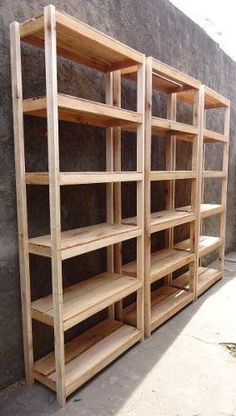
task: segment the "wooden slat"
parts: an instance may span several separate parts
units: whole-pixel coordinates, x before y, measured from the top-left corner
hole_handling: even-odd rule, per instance
[[[203,131],[204,138],[204,142],[206,143],[215,142],[223,142],[223,143],[228,141],[227,137],[224,135],[213,131],[205,128]]]
[[[88,279],[84,281],[68,287],[64,290],[63,297],[63,326],[65,331],[94,314],[107,307],[137,290],[141,287],[141,282],[136,278],[128,276],[123,276],[109,272],[99,275]],[[52,295],[34,301],[31,306],[32,314],[33,318],[46,324],[53,326],[54,320],[54,313],[53,308]]]
[[[83,384],[126,350],[141,339],[141,332],[137,329],[117,321],[106,320],[91,328],[66,344],[65,349],[66,375],[66,396],[70,395],[75,390]],[[52,353],[35,363],[35,373],[41,375],[52,382],[55,382],[55,367],[54,354]]]
[[[222,213],[223,211],[223,206],[220,204],[200,204],[200,214],[201,218],[204,218]],[[183,209],[188,212],[192,212],[192,207],[190,206],[184,206],[186,207],[182,207],[179,209],[178,208],[175,210],[178,210],[182,211]]]
[[[197,296],[199,296],[212,286],[214,284],[222,278],[222,272],[218,270],[210,268],[199,267],[199,271],[197,285]]]
[[[148,282],[153,282],[161,278],[191,262],[194,261],[195,255],[192,253],[187,253],[186,251],[182,251],[171,249],[163,249],[157,252],[151,254],[151,270],[150,277],[145,277],[150,281]],[[136,276],[137,265],[135,260],[127,264],[123,265],[122,269],[123,273],[132,276]]]
[[[107,246],[119,242],[136,237],[142,233],[142,228],[140,227],[128,226],[120,224],[111,224],[104,223],[61,232],[61,258],[65,259]],[[29,239],[29,252],[47,257],[51,257],[52,252],[50,234]]]
[[[142,121],[142,117],[139,113],[132,111],[119,108],[109,105],[63,94],[57,94],[57,99],[59,115],[59,119],[65,121],[69,121],[69,122],[90,124],[96,126],[104,127],[121,126],[138,126]],[[39,117],[46,117],[46,109],[47,107],[46,98],[42,97],[40,98],[35,98],[25,99],[23,102],[23,106],[24,114]]]
[[[150,180],[153,181],[176,180],[185,179],[195,179],[197,176],[197,172],[192,170],[180,171],[176,170],[178,171],[151,171],[150,174]]]
[[[204,109],[211,109],[215,108],[228,107],[230,103],[229,100],[219,94],[211,89],[205,86],[201,86],[204,88],[205,97],[204,98],[204,104],[203,102]],[[194,98],[194,92],[192,91],[182,91],[178,92],[178,101],[191,105],[193,104]]]
[[[114,172],[60,172],[60,185],[75,185],[86,184],[105,183],[129,182],[132,181],[142,181],[144,175],[140,172]],[[26,179],[26,183],[30,185],[49,185],[49,177],[47,172],[35,172],[29,173],[29,172],[25,174]]]
[[[202,173],[203,178],[226,178],[227,176],[227,172],[223,171],[218,171],[208,170],[210,171],[204,170]]]
[[[199,257],[205,256],[206,255],[213,251],[218,249],[222,244],[223,242],[222,238],[218,237],[208,236],[201,235],[199,239],[199,247],[198,249],[199,253]],[[185,250],[189,251],[190,241],[189,239],[188,239],[174,245],[176,249]]]
[[[189,293],[185,290],[179,289],[172,287],[168,286],[164,286],[151,292],[151,331],[155,330],[158,327],[182,309],[191,302],[193,301],[193,293]],[[134,326],[136,321],[135,308],[135,304],[131,304],[125,309],[124,314],[124,321]]]
[[[152,117],[152,134],[157,134],[169,132],[175,133],[176,135],[180,134],[187,135],[197,135],[197,127],[196,127],[192,125],[186,124],[179,122],[171,120],[169,120],[157,117]]]

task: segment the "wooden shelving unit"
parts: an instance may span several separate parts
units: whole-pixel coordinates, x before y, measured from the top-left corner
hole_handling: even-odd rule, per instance
[[[26,377],[29,384],[35,379],[56,391],[58,402],[64,406],[67,396],[143,337],[143,274],[144,264],[143,260],[144,176],[144,112],[145,74],[144,55],[73,18],[56,10],[54,6],[46,6],[42,15],[20,24],[16,22],[11,24],[11,58],[17,192],[21,285],[23,317],[24,350]],[[107,170],[103,172],[61,172],[59,164],[59,141],[58,124],[59,120],[102,127],[106,129],[106,152]],[[107,222],[61,232],[60,186],[107,183]],[[95,69],[105,74],[106,92],[106,104],[91,101],[58,93],[57,80],[57,59],[58,55]],[[24,135],[24,116],[47,118],[48,162],[48,172],[25,172]],[[46,96],[23,99],[21,57],[21,41],[45,50],[46,84]],[[62,261],[103,247],[107,247],[107,272],[78,283],[63,289]],[[29,238],[28,231],[26,185],[49,185],[50,207],[50,234]],[[30,253],[51,258],[52,272],[52,294],[31,302],[29,257]],[[122,224],[117,213],[117,206],[113,197],[118,195],[121,182],[135,181],[137,188],[137,219],[135,225]],[[55,350],[34,363],[33,352],[32,318],[54,328]],[[117,97],[120,93],[120,70],[135,64],[137,81],[137,111],[130,111],[122,108]],[[137,272],[135,276],[121,274],[114,263],[114,251],[121,242],[136,237],[137,245]],[[137,140],[137,171],[133,172],[122,171],[117,138],[121,133],[121,129],[136,132]],[[63,332],[103,309],[108,309],[108,318],[65,344]],[[125,323],[115,308],[115,304],[132,293],[137,293],[137,318],[134,326]]]
[[[200,178],[199,171],[200,156],[199,131],[201,121],[200,106],[200,82],[152,58],[146,58],[146,103],[145,126],[145,253],[145,334],[149,337],[152,331],[180,310],[194,299],[196,274],[197,235],[198,223],[198,186]],[[194,98],[191,104],[193,117],[192,124],[186,124],[176,120],[177,114],[177,95],[178,91],[191,91]],[[166,171],[152,171],[151,166],[151,150],[152,140],[158,140],[159,137],[164,137],[166,141]],[[177,139],[192,142],[192,157],[190,170],[176,170],[176,143]],[[166,187],[166,209],[158,212],[152,212],[151,205],[151,185],[152,181],[165,181]],[[175,180],[191,180],[191,207],[175,208]],[[174,245],[174,227],[184,224],[190,224],[190,244],[191,248],[189,251],[176,249]],[[161,118],[153,115],[152,106],[152,97],[155,90],[167,95],[167,118]],[[185,266],[189,266],[190,271],[188,275],[188,290],[182,290],[175,286],[172,273]],[[162,250],[151,253],[151,242],[152,234],[164,230],[165,232],[166,247]],[[124,314],[126,322],[135,324],[136,320],[136,304],[132,304],[125,308]],[[137,268],[135,261],[123,266],[123,272],[132,276],[136,276]],[[122,70],[122,75],[129,79],[136,80],[135,67]],[[136,217],[123,220],[123,224],[130,225],[136,225]],[[162,286],[152,290],[152,284],[159,281],[163,282]]]
[[[199,205],[199,219],[197,261],[199,265],[198,272],[198,276],[196,284],[196,297],[200,296],[204,292],[215,283],[222,278],[224,269],[225,234],[227,190],[228,170],[229,138],[230,114],[230,104],[229,100],[219,94],[206,86],[202,85],[203,94],[202,111],[202,125],[199,137],[201,149],[200,175],[199,188],[198,192],[201,197],[201,202]],[[206,147],[212,143],[222,143],[222,170],[206,170],[205,161]],[[219,109],[224,110],[223,133],[212,131],[206,128],[207,110],[214,110]],[[205,203],[205,184],[207,179],[212,179],[221,181],[221,192],[220,203]],[[220,218],[220,228],[218,236],[210,236],[202,235],[203,223],[204,219],[218,214]],[[214,269],[207,267],[201,267],[201,258],[217,250],[219,254],[219,269]],[[180,91],[179,98],[185,102],[193,102],[193,94]],[[175,246],[178,249],[182,249],[190,250],[190,243],[188,239]],[[180,278],[176,280],[177,287],[186,287],[186,280]],[[191,207],[185,207],[188,212]]]

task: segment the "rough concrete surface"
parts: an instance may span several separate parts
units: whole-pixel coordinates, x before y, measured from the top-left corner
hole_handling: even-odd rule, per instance
[[[236,221],[235,210],[236,144],[235,140],[236,118],[236,64],[195,24],[166,0],[54,0],[54,4],[61,9],[146,54],[151,55],[197,78],[232,100],[231,123],[231,136],[226,245],[228,250],[234,246]],[[1,40],[0,91],[0,122],[1,126],[0,177],[0,335],[0,388],[22,377],[24,373],[23,364],[18,257],[13,134],[10,77],[9,44],[9,23],[14,20],[22,21],[42,13],[42,8],[51,1],[39,0],[6,1],[0,1],[0,36]],[[100,170],[105,168],[105,138],[104,131],[90,127],[71,126],[67,123],[60,123],[61,157],[61,170]],[[105,187],[101,185],[79,187],[71,187],[62,190],[62,228],[66,229],[105,221]],[[59,91],[97,100],[104,101],[104,87],[101,77],[91,71],[59,59],[58,68]],[[27,169],[43,170],[47,168],[46,160],[47,156],[46,125],[45,121],[27,118],[25,122],[25,134],[27,157]],[[43,94],[45,90],[44,56],[42,52],[29,47],[24,47],[22,53],[24,80],[24,97],[34,96]],[[63,263],[64,286],[103,271],[106,266],[105,250],[100,250]],[[30,237],[49,232],[48,191],[45,187],[31,187],[28,191],[29,219]],[[32,300],[50,292],[51,288],[50,261],[31,255],[32,287]],[[52,348],[53,330],[34,324],[34,339],[36,358]],[[135,153],[134,140],[128,136],[122,157],[124,168],[131,169],[135,164],[133,157]],[[124,215],[132,215],[134,206],[134,192],[129,185],[123,199]],[[124,84],[123,105],[132,107],[134,103],[135,89]],[[152,205],[153,209],[161,208],[163,191],[160,187],[153,192]],[[219,164],[218,150],[213,146],[210,161],[213,167]],[[217,187],[210,187],[207,191],[207,201],[216,199]],[[183,155],[188,154],[187,145],[178,150],[178,164],[182,163]],[[133,254],[133,246],[127,243],[126,260]],[[156,100],[155,105],[162,115],[165,109],[161,102]],[[218,224],[212,223],[207,225],[209,232],[214,233]],[[218,120],[216,116],[212,121],[218,127]],[[163,156],[156,161],[161,165]],[[156,248],[161,241],[161,236],[156,243]],[[185,195],[179,190],[178,195]]]
[[[236,305],[235,301],[236,293],[236,263],[226,262],[225,276],[222,281],[217,284],[196,301],[154,332],[151,338],[131,349],[125,354],[96,377],[69,399],[65,410],[59,408],[55,400],[55,395],[51,392],[37,383],[31,388],[21,385],[9,388],[0,394],[0,416],[52,416],[56,415],[105,416],[111,415],[130,416],[236,416],[236,386],[235,382],[236,364],[236,357],[230,354],[230,350],[222,344],[236,343],[235,323]]]

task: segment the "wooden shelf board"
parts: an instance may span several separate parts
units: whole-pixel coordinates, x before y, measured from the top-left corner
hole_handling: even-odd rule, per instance
[[[91,27],[77,19],[66,14],[56,10],[57,53],[59,55],[63,57],[88,66],[104,72],[124,68],[131,65],[144,63],[144,55],[126,45]],[[44,48],[44,20],[42,15],[38,17],[25,22],[20,25],[20,34],[23,41],[40,48]]]
[[[60,185],[79,185],[84,184],[107,183],[123,182],[138,181],[142,181],[144,175],[140,172],[126,171],[128,172],[114,172],[109,171],[105,172],[60,172]],[[33,185],[49,185],[49,174],[46,172],[28,172],[25,176],[26,180],[26,184]]]
[[[121,275],[109,272],[106,272],[81,282],[68,287],[64,290],[63,297],[63,326],[65,331],[75,325],[125,297],[137,290],[141,287],[141,282],[135,277]],[[31,310],[32,318],[48,325],[53,326],[54,322],[53,301],[52,294],[43,298],[38,299],[31,304]]]
[[[152,282],[156,281],[161,278],[195,260],[195,255],[192,253],[188,253],[185,251],[176,250],[168,249],[163,249],[159,251],[151,254],[151,273],[150,277],[146,276],[146,278]],[[135,277],[137,272],[137,265],[136,261],[134,261],[122,266],[122,273]]]
[[[223,240],[219,237],[201,235],[200,237],[199,246],[199,256],[201,257],[206,255],[213,251],[218,249],[223,243]],[[175,249],[185,250],[189,251],[190,243],[190,239],[188,239],[174,245]]]
[[[197,127],[179,122],[162,118],[156,117],[152,117],[152,134],[157,134],[157,135],[163,132],[164,133],[172,133],[178,135],[197,135],[198,133]]]
[[[91,251],[133,238],[134,238],[142,234],[142,227],[138,226],[133,226],[121,224],[114,224],[103,223],[99,224],[83,227],[62,232],[61,235],[61,256],[63,260],[72,257]],[[30,253],[48,257],[51,257],[51,239],[50,235],[43,235],[45,236],[40,236],[29,239],[28,248]]]
[[[205,218],[211,216],[219,214],[223,212],[223,206],[219,204],[201,204],[200,207],[200,212],[201,218]],[[187,212],[191,212],[191,206],[187,206],[179,208],[176,209],[182,211],[183,209],[187,211]]]
[[[230,104],[229,100],[207,87],[205,87],[205,96],[204,105],[205,109],[211,109],[215,108],[228,107]],[[177,92],[177,98],[179,102],[182,102],[186,104],[193,105],[194,99],[194,92],[192,91],[179,91],[181,92]]]
[[[197,171],[187,170],[182,171],[181,170],[177,171],[151,171],[150,174],[150,180],[152,181],[156,181],[175,180],[194,179],[197,177]]]
[[[151,233],[157,232],[166,229],[170,228],[190,222],[195,221],[196,217],[195,213],[191,212],[186,212],[183,208],[182,212],[180,207],[178,210],[164,210],[152,213],[151,216]],[[126,218],[121,220],[123,224],[132,225],[136,225],[137,220],[136,217]]]
[[[142,336],[141,331],[133,327],[118,321],[109,320],[107,319],[88,330],[65,344],[65,375],[66,395],[68,396],[119,356],[129,348],[140,340]],[[55,357],[53,352],[35,362],[34,367],[34,375],[37,380],[55,390],[56,386]]]
[[[171,285],[173,287],[181,289],[188,291],[190,290],[190,282],[192,277],[192,273],[189,271],[186,272],[176,278],[173,279]]]
[[[228,138],[222,134],[218,133],[208,129],[204,129],[203,131],[204,141],[206,143],[217,142],[221,142],[225,143],[228,142]]]
[[[210,268],[201,267],[200,266],[198,270],[197,289],[197,296],[199,296],[205,292],[205,291],[222,278],[222,273],[218,270]]]
[[[105,104],[67,95],[63,94],[57,94],[58,110],[58,114],[59,120],[77,123],[88,124],[101,127],[109,127],[120,126],[124,128],[127,127],[136,127],[142,123],[142,115],[136,112],[119,108]],[[32,98],[23,100],[23,108],[24,114],[39,117],[47,117],[47,106],[46,97],[40,97],[38,98]]]
[[[179,289],[169,286],[164,286],[151,292],[151,332],[158,327],[182,309],[188,304],[193,301],[193,294],[188,292],[185,290]],[[136,322],[136,304],[134,303],[124,309],[124,321],[134,326]]]
[[[207,172],[206,170],[202,172],[203,179],[204,178],[222,178],[222,179],[227,177],[227,172],[221,171],[208,170]]]

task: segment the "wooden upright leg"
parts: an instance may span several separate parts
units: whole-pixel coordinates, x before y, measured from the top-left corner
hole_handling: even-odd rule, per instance
[[[57,398],[60,405],[64,406],[66,401],[65,386],[65,367],[64,344],[63,313],[63,291],[61,249],[61,227],[60,204],[60,188],[59,165],[59,148],[58,125],[57,83],[57,66],[56,43],[56,30],[55,7],[51,5],[44,8],[45,53],[46,73],[47,114],[48,144],[49,188],[50,210],[50,222],[51,236],[52,256],[51,260],[52,264],[52,286],[53,298],[54,320],[54,335],[55,353]]]
[[[27,202],[25,176],[25,163],[24,140],[23,114],[22,101],[23,100],[22,85],[21,51],[20,44],[20,30],[18,22],[13,22],[10,27],[11,45],[11,62],[12,92],[13,106],[14,128],[15,161],[16,177],[17,209],[18,225],[19,259],[21,286],[22,319],[23,329],[24,357],[26,379],[29,386],[33,384],[33,356],[32,333],[31,303],[30,276],[28,242]]]

